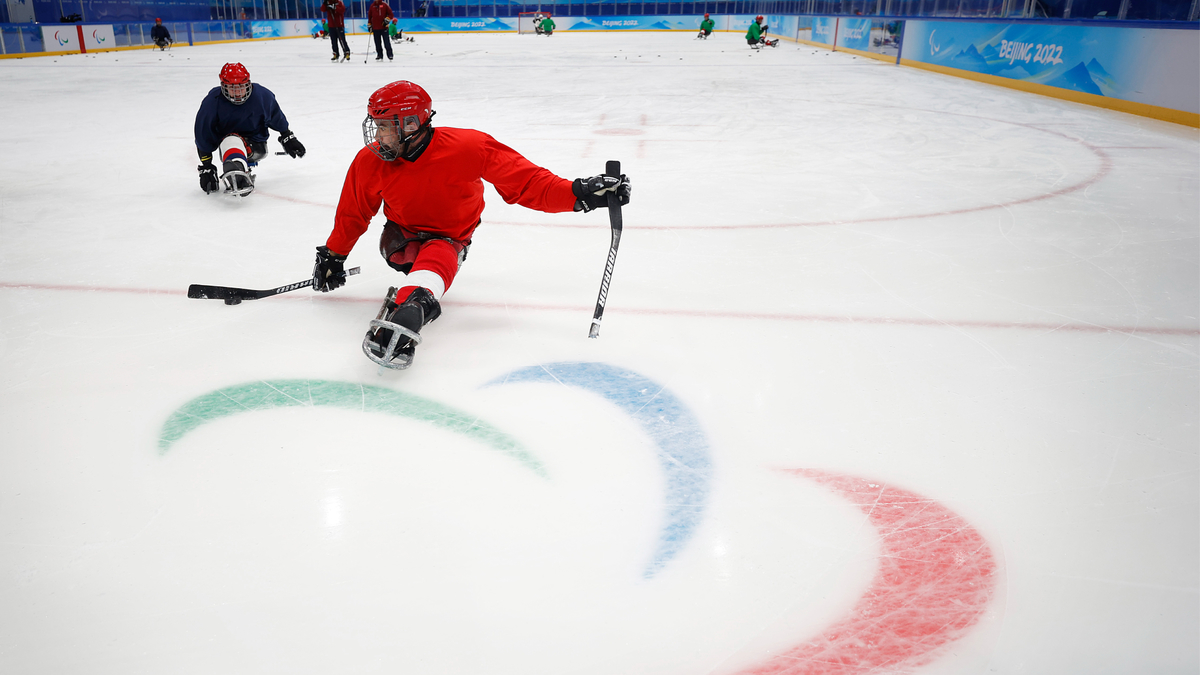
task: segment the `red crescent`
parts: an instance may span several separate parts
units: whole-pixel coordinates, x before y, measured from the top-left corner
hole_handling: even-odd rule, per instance
[[[862,509],[881,536],[880,566],[867,591],[846,616],[820,633],[754,667],[741,671],[738,675],[864,675],[868,673],[894,673],[930,663],[938,657],[942,647],[966,635],[987,609],[994,594],[998,565],[985,539],[964,518],[927,497],[853,476],[808,469],[784,469],[788,473],[812,479],[836,491]]]

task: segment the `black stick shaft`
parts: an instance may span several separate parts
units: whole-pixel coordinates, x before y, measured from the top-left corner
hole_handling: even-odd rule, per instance
[[[614,268],[623,226],[621,207],[619,198],[613,191],[607,194],[608,208],[612,233],[610,247],[594,313],[589,332],[589,338],[597,338]],[[606,163],[605,175],[620,178],[620,161],[611,160]]]
[[[198,299],[215,299],[240,301],[259,299],[311,286],[314,281],[310,278],[303,281],[285,285],[274,289],[258,290],[231,287],[197,284],[189,286],[188,297]],[[348,276],[360,274],[360,268],[356,267],[345,271]]]

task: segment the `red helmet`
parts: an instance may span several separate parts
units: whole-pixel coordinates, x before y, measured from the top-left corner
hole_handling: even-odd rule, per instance
[[[704,15],[704,18],[709,18],[709,13],[706,12]]]
[[[161,24],[162,21],[161,18],[156,18],[155,20],[156,24]]]
[[[249,73],[241,63],[226,63],[220,73],[221,89],[224,96],[231,102],[237,105],[244,103],[251,96],[252,88]]]
[[[364,144],[384,161],[394,161],[399,155],[402,144],[407,142],[428,126],[434,113],[430,96],[422,87],[407,81],[397,81],[376,90],[369,99],[367,105],[368,114],[363,123]]]
[[[761,23],[764,19],[765,18],[761,15],[757,15],[755,19],[756,23]]]

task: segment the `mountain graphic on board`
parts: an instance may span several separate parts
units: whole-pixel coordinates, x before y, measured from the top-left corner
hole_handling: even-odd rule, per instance
[[[1101,89],[1097,86],[1085,64],[1080,62],[1073,68],[1047,83],[1051,86],[1103,96]]]
[[[950,62],[955,67],[973,71],[986,73],[992,71],[986,59],[977,51],[976,47],[972,44],[951,58]]]
[[[1001,57],[997,45],[989,42],[983,45],[980,54],[985,60],[987,64],[986,72],[996,75],[1011,78],[1024,79],[1030,75],[1023,62]]]
[[[995,72],[995,74],[1007,78],[1023,80],[1031,78],[1032,75],[1021,63],[1012,67],[1004,67]],[[1003,61],[1002,65],[1007,66],[1007,61]]]
[[[1086,67],[1092,79],[1105,95],[1110,96],[1115,96],[1117,91],[1116,80],[1103,67],[1094,57],[1087,63]]]

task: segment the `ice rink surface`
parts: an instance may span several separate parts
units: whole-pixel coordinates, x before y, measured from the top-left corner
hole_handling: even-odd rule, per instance
[[[902,673],[1184,674],[1200,669],[1200,494],[1198,422],[1200,143],[1189,128],[792,44],[753,54],[738,34],[558,34],[549,39],[514,35],[419,35],[389,63],[363,62],[364,36],[351,36],[352,61],[330,64],[329,42],[306,39],[0,61],[0,426],[0,672],[11,674],[404,673],[451,675],[744,675]],[[400,279],[376,253],[382,215],[349,257],[364,272],[328,296],[304,290],[235,306],[184,297],[192,282],[267,289],[309,277],[314,247],[324,243],[371,91],[398,78],[418,82],[433,96],[436,126],[480,128],[565,178],[589,176],[620,159],[634,186],[600,339],[586,337],[610,240],[606,212],[548,215],[505,204],[492,189],[469,257],[407,372],[379,372],[359,347],[386,289]],[[258,190],[246,200],[200,192],[191,130],[199,102],[230,60],[274,92],[308,154],[299,160],[271,155],[257,168]]]

